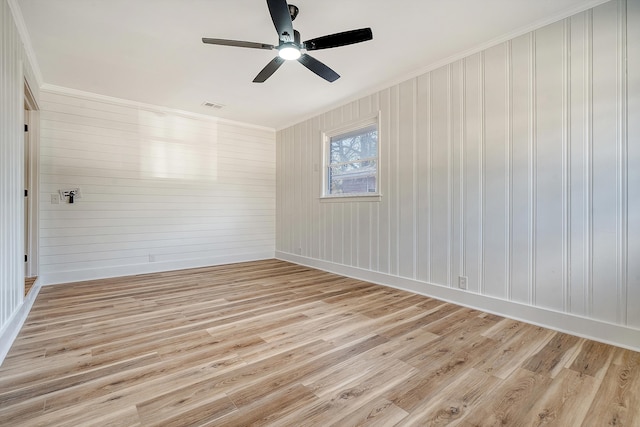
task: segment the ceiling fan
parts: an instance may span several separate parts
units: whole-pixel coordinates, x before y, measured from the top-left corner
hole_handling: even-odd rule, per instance
[[[265,81],[287,60],[296,60],[319,76],[330,82],[337,80],[340,76],[333,70],[318,60],[303,52],[343,46],[371,40],[373,37],[371,28],[365,28],[347,31],[324,36],[300,42],[300,33],[293,29],[292,22],[298,14],[299,10],[297,6],[287,4],[286,0],[266,0],[272,20],[279,36],[279,42],[277,46],[261,43],[213,38],[203,38],[202,41],[207,44],[231,46],[257,49],[278,50],[278,55],[262,69],[252,82],[261,83]]]

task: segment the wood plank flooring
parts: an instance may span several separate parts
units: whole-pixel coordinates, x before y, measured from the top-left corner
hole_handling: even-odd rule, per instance
[[[0,426],[238,426],[261,425],[286,426],[540,426],[640,426],[640,354],[417,295],[275,260],[256,262],[55,286],[42,288],[30,314],[0,370]]]
[[[37,277],[26,277],[25,280],[25,289],[24,294],[26,297],[37,279]]]

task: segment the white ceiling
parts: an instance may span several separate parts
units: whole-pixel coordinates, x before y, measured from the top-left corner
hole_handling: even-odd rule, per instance
[[[253,78],[275,55],[274,51],[207,45],[201,42],[202,37],[222,38],[277,44],[277,35],[264,0],[14,0],[21,10],[44,83],[98,94],[276,128],[287,126],[333,106],[418,74],[436,64],[494,41],[569,15],[603,1],[559,0],[292,0],[301,10],[293,25],[302,35],[302,40],[361,27],[372,27],[373,41],[310,53],[343,76],[334,83],[328,83],[294,61],[287,62],[264,84],[252,83]],[[201,106],[204,100],[226,105],[220,111]]]

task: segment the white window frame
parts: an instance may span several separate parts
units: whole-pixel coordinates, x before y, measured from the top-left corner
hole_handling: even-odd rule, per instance
[[[380,177],[381,145],[380,115],[377,111],[375,114],[368,115],[342,125],[328,129],[322,132],[322,168],[320,201],[325,202],[340,202],[363,201],[380,201],[381,197],[380,186],[381,181]],[[378,134],[376,170],[376,193],[359,193],[331,194],[329,191],[329,180],[330,148],[331,138],[362,129],[375,124]]]

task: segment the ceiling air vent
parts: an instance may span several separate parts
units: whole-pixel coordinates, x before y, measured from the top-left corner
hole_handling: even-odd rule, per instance
[[[224,106],[222,104],[218,104],[213,102],[206,101],[201,104],[201,105],[208,108],[217,109],[222,109]]]

